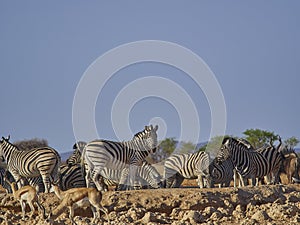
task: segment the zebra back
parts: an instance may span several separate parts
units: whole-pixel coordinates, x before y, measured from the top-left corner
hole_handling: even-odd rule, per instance
[[[111,169],[117,169],[124,168],[126,164],[134,164],[138,165],[138,163],[143,161],[148,155],[150,153],[156,149],[157,145],[157,136],[156,132],[158,127],[153,128],[152,124],[151,126],[146,126],[144,130],[135,134],[131,141],[123,142],[119,142],[104,140],[96,140],[88,143],[84,149],[83,154],[84,159],[89,165],[93,167],[97,166],[101,164],[106,165],[111,164]]]

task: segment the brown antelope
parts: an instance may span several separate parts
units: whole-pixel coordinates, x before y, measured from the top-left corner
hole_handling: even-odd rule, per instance
[[[63,191],[56,184],[52,184],[52,188],[58,198],[62,200],[59,206],[51,212],[46,221],[52,224],[55,219],[64,212],[65,208],[69,208],[69,217],[73,225],[77,223],[73,220],[75,209],[81,207],[91,207],[93,214],[93,222],[100,218],[100,210],[104,211],[109,223],[108,210],[101,205],[102,196],[101,192],[94,188],[74,188]]]
[[[24,221],[25,217],[26,203],[26,201],[29,206],[31,210],[31,211],[30,217],[32,217],[34,213],[35,209],[33,205],[35,203],[38,207],[43,213],[43,217],[44,219],[46,218],[45,213],[45,209],[39,202],[39,201],[36,189],[34,187],[27,185],[28,186],[24,186],[17,190],[16,187],[16,183],[14,182],[9,182],[5,177],[4,179],[5,181],[11,185],[11,190],[12,188],[13,195],[16,200],[19,200],[21,206],[22,212],[22,218]]]

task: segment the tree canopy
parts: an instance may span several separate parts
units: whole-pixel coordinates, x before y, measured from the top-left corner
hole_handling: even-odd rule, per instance
[[[288,148],[294,148],[299,142],[298,138],[297,138],[293,136],[294,137],[291,137],[285,140],[284,143]]]
[[[273,133],[275,132],[266,131],[268,130],[254,129],[248,129],[242,133],[245,135],[245,140],[249,141],[254,148],[259,148],[269,144],[273,145],[274,141],[278,140],[278,136]]]

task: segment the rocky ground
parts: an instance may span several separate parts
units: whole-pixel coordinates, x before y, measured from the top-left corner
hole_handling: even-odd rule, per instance
[[[110,223],[102,213],[100,224],[169,224],[178,225],[209,224],[213,225],[218,224],[242,224],[246,225],[257,224],[275,225],[276,224],[300,224],[300,185],[296,184],[288,185],[275,185],[254,187],[234,188],[221,188],[201,189],[193,187],[187,187],[175,189],[143,190],[117,192],[111,191],[104,193],[103,204],[109,211]],[[45,221],[36,213],[33,218],[26,218],[25,222],[21,218],[21,208],[19,202],[10,197],[5,204],[0,205],[0,224],[45,224]],[[46,209],[47,214],[57,206],[60,202],[54,194],[41,194],[40,198],[43,205]],[[91,224],[92,214],[90,209],[79,209],[75,211],[75,221],[79,224]],[[60,225],[67,224],[71,224],[67,212],[56,219],[55,224]],[[0,195],[2,199],[7,195],[2,191]],[[184,184],[190,186],[195,184],[192,182]]]

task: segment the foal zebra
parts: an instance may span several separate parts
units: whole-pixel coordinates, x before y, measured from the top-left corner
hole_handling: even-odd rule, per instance
[[[166,188],[175,188],[180,186],[184,179],[184,178],[189,179],[194,179],[198,178],[198,183],[201,189],[204,187],[204,180],[206,181],[208,186],[211,187],[211,182],[209,170],[210,159],[208,153],[200,151],[196,153],[180,154],[174,154],[167,158],[164,165],[164,177],[166,184]]]
[[[144,161],[142,165],[137,168],[136,179],[137,182],[134,187],[135,189],[148,188],[161,188],[162,183],[161,182],[161,177],[157,170],[150,164],[148,162]],[[106,192],[108,189],[107,185],[108,186],[118,186],[121,176],[122,171],[121,170],[117,170],[106,168],[104,168],[101,173],[101,175],[103,178],[103,188]]]
[[[146,126],[144,130],[135,134],[132,140],[124,142],[118,142],[103,140],[96,140],[88,143],[84,149],[82,156],[84,164],[86,164],[86,180],[88,188],[91,184],[90,179],[95,184],[98,190],[103,190],[99,181],[99,176],[101,175],[101,171],[106,167],[111,169],[122,170],[121,175],[119,189],[124,189],[127,178],[129,178],[129,186],[133,187],[134,183],[133,179],[134,179],[136,172],[138,166],[141,165],[145,158],[150,154],[155,153],[157,146],[157,132],[158,126],[153,127],[152,125]]]
[[[0,142],[0,155],[4,155],[3,156],[7,164],[7,169],[12,175],[17,182],[21,180],[21,185],[24,185],[24,180],[21,178],[31,178],[41,176],[47,193],[48,193],[51,185],[50,183],[53,179],[57,179],[58,170],[61,160],[60,156],[57,151],[52,148],[48,147],[36,148],[31,150],[25,151],[21,151],[17,149],[14,145],[9,142],[9,138],[2,137],[2,139]]]
[[[256,185],[256,178],[261,178],[265,176],[270,173],[270,166],[268,160],[264,156],[264,155],[259,152],[249,148],[249,146],[238,140],[228,137],[230,138],[224,138],[221,148],[216,158],[217,162],[220,163],[225,160],[229,158],[231,159],[235,168],[239,174],[242,182],[242,186],[245,186],[246,179],[250,178],[252,181],[252,186]]]

